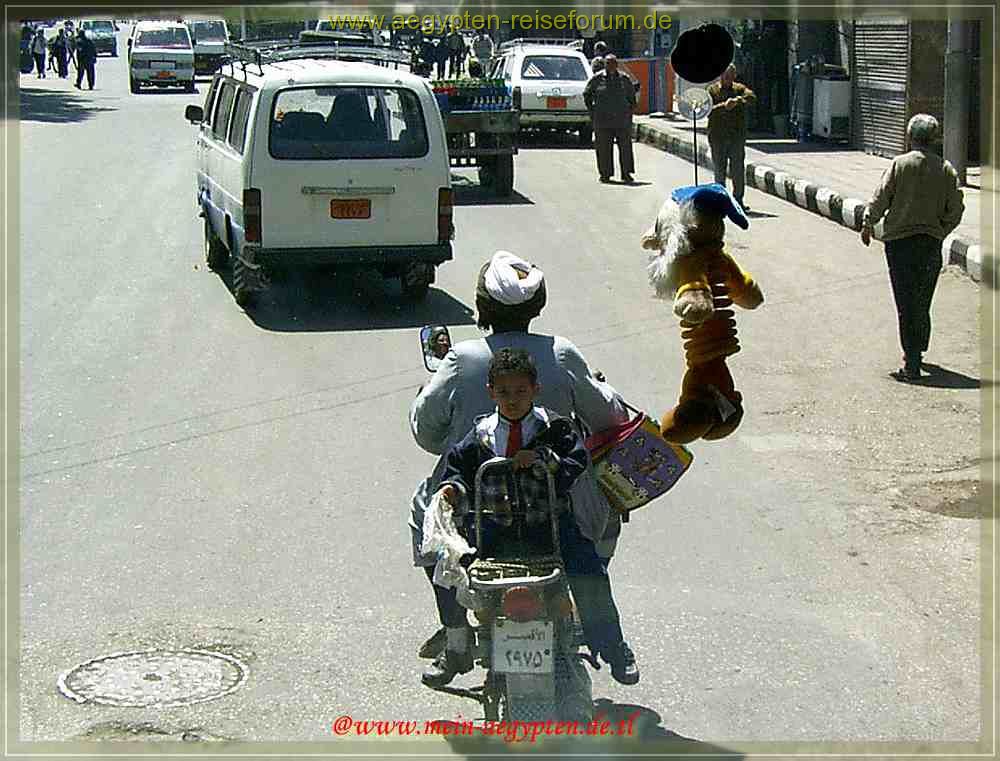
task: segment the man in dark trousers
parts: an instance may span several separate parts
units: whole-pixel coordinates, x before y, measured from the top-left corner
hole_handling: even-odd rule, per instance
[[[605,58],[605,68],[590,79],[584,91],[584,99],[591,116],[594,133],[594,141],[600,182],[609,183],[614,172],[614,142],[618,144],[621,178],[626,183],[633,183],[634,163],[631,132],[633,111],[636,104],[636,94],[632,79],[619,73],[617,56],[609,53]]]
[[[941,135],[938,120],[929,114],[917,114],[908,122],[907,135],[911,150],[896,157],[885,172],[864,213],[861,237],[864,246],[870,244],[874,226],[884,217],[883,239],[890,279],[898,316],[900,340],[904,354],[902,367],[890,375],[902,382],[917,382],[921,379],[922,355],[928,348],[931,331],[930,308],[942,264],[942,240],[960,224],[964,209],[963,196],[955,169],[933,149]]]
[[[711,151],[716,183],[725,186],[727,169],[732,180],[732,195],[745,211],[748,207],[744,201],[745,173],[746,107],[756,102],[756,96],[747,86],[736,82],[736,67],[731,63],[723,73],[719,81],[708,88],[713,106],[708,118],[708,138]]]
[[[89,89],[94,90],[95,70],[95,64],[97,57],[96,45],[87,36],[85,30],[81,29],[78,32],[76,49],[77,77],[75,85],[76,89],[82,89],[81,84],[85,72],[87,77]]]

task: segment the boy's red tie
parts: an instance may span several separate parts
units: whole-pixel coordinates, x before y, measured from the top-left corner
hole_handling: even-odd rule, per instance
[[[509,424],[510,428],[508,436],[505,457],[513,457],[522,447],[521,421],[516,421]]]

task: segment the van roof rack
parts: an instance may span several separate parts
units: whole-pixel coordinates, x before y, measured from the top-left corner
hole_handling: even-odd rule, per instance
[[[281,61],[310,58],[325,58],[348,61],[365,61],[387,66],[410,62],[410,55],[402,50],[386,47],[366,46],[359,44],[342,44],[335,33],[327,39],[322,38],[323,32],[310,32],[308,38],[301,40],[241,40],[237,42],[227,42],[224,49],[232,64],[241,63],[245,75],[247,65],[256,65],[263,76],[262,65]]]
[[[512,48],[524,45],[547,45],[569,47],[576,49],[581,49],[583,45],[583,39],[553,38],[516,38],[504,42],[499,45],[499,50],[508,50]]]

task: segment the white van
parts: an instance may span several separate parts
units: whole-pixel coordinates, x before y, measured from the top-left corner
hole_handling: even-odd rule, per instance
[[[182,22],[140,21],[134,27],[128,40],[130,92],[137,95],[143,85],[162,87],[181,85],[188,92],[195,92],[194,73],[194,53],[189,31]]]
[[[204,217],[206,258],[213,269],[232,261],[234,298],[242,305],[250,301],[254,291],[267,285],[269,271],[305,265],[363,265],[377,268],[385,278],[399,277],[405,297],[422,299],[434,279],[435,267],[452,258],[452,193],[444,124],[428,82],[409,73],[366,63],[289,56],[269,63],[227,64],[214,78],[203,107],[187,106],[185,117],[200,126],[197,141],[197,202]],[[240,46],[228,46],[239,55]]]

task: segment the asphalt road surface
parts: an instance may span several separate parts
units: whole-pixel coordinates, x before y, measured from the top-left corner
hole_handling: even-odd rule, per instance
[[[568,336],[630,401],[657,416],[674,403],[684,368],[678,327],[668,305],[650,297],[639,238],[670,188],[692,182],[691,165],[638,144],[636,186],[598,184],[593,154],[566,140],[534,140],[516,157],[516,197],[501,204],[478,192],[472,173],[458,172],[455,252],[423,305],[404,304],[396,284],[334,274],[290,275],[247,314],[233,302],[227,278],[206,269],[195,200],[194,129],[182,114],[207,91],[129,94],[125,58],[100,58],[95,91],[76,91],[70,81],[21,75],[19,155],[20,529],[20,738],[25,741],[102,739],[330,742],[329,750],[349,747],[330,731],[334,719],[419,721],[479,716],[476,704],[423,688],[415,648],[437,625],[427,579],[411,567],[407,519],[410,493],[434,462],[411,441],[407,408],[425,378],[417,337],[422,324],[447,322],[455,340],[475,337],[473,283],[480,264],[497,248],[512,250],[540,265],[547,277],[550,303],[534,328]],[[933,377],[924,386],[900,385],[886,375],[900,364],[896,325],[881,243],[866,249],[844,228],[751,189],[752,225],[747,233],[729,225],[730,250],[760,282],[767,300],[758,311],[737,315],[743,350],[729,362],[748,409],[740,430],[724,441],[692,445],[696,463],[670,493],[637,513],[626,527],[612,569],[614,590],[643,675],[638,686],[622,687],[603,669],[593,675],[599,710],[614,718],[641,712],[629,750],[680,737],[726,750],[751,742],[972,742],[980,739],[980,532],[991,484],[980,485],[980,392],[996,380],[980,342],[980,288],[958,271],[944,270],[934,304]],[[155,648],[212,650],[240,659],[250,671],[239,690],[213,701],[168,709],[77,705],[57,690],[59,675],[90,658]],[[462,744],[424,737],[423,752],[465,752]],[[362,746],[389,754],[401,745],[385,738]]]

